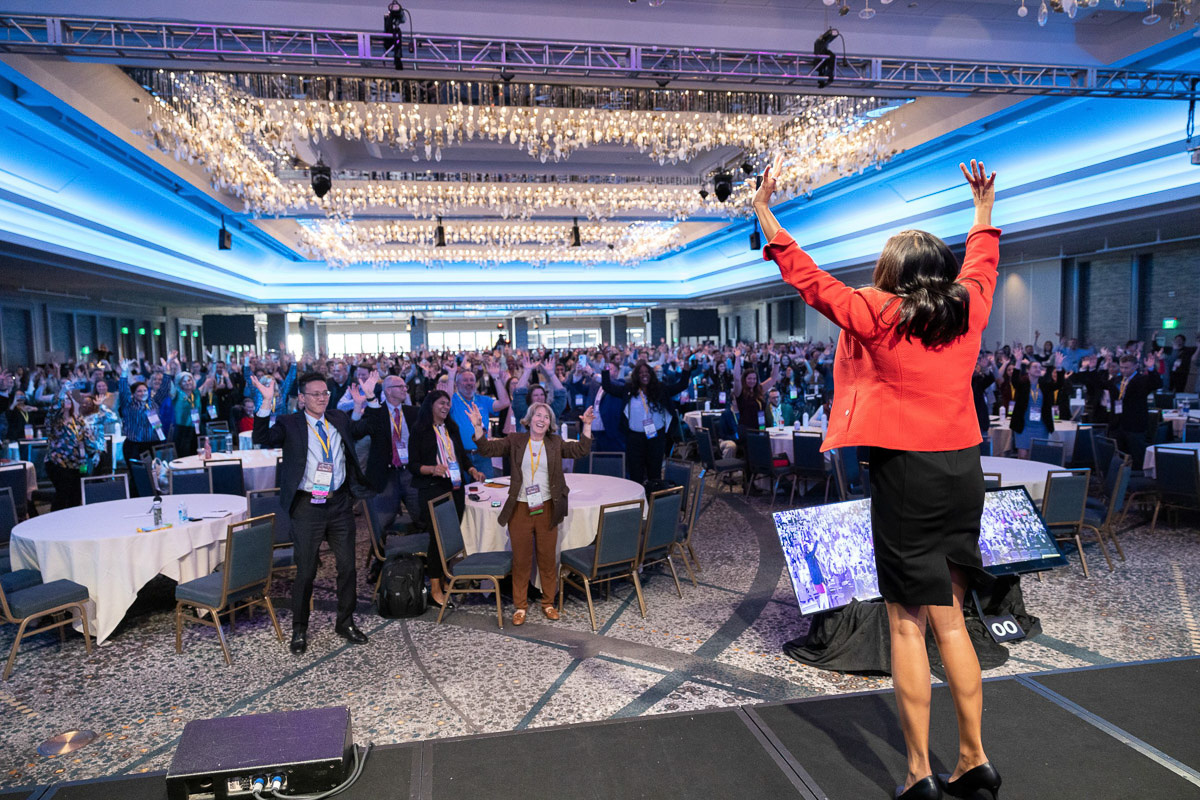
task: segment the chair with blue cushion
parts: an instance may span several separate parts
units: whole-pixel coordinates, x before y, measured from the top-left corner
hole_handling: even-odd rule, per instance
[[[128,477],[124,472],[102,476],[85,477],[81,478],[81,486],[82,504],[85,505],[129,499]]]
[[[377,496],[360,501],[363,515],[367,522],[371,548],[371,557],[381,565],[392,559],[403,556],[416,556],[427,557],[430,541],[429,533],[404,533],[406,527],[401,524],[400,529],[396,527],[396,509],[387,507],[387,501],[381,496]],[[383,572],[381,568],[375,582],[373,597],[377,595],[382,580]],[[388,533],[402,533],[388,542]]]
[[[639,569],[663,563],[667,564],[675,584],[678,596],[682,599],[682,592],[671,555],[676,548],[679,523],[679,517],[683,499],[683,490],[681,486],[652,493],[649,500],[649,515],[646,521],[645,532],[639,563]]]
[[[1115,569],[1099,529],[1085,522],[1090,469],[1076,470],[1048,470],[1042,504],[1042,517],[1048,529],[1058,541],[1073,540],[1079,553],[1085,577],[1091,578],[1081,540],[1082,529],[1088,528],[1095,532],[1101,550],[1111,570]]]
[[[984,472],[983,475],[984,486],[985,490],[995,489],[999,489],[1003,487],[1003,477],[1001,473],[994,473]]]
[[[169,472],[169,494],[212,494],[211,475],[205,467],[195,469],[174,469]]]
[[[182,654],[182,632],[185,607],[208,612],[208,616],[196,615],[187,619],[216,629],[227,666],[231,664],[231,656],[221,624],[220,615],[229,614],[231,633],[235,628],[234,614],[239,610],[261,605],[266,608],[280,643],[284,639],[268,593],[271,576],[274,545],[274,515],[265,515],[229,525],[225,545],[225,558],[221,571],[178,585],[175,594],[177,602],[175,610],[176,652]]]
[[[819,434],[793,432],[793,462],[790,468],[794,478],[789,504],[794,501],[796,486],[802,482],[806,490],[802,494],[806,494],[809,481],[826,483],[826,502],[828,501],[829,485],[831,475],[827,472],[823,453],[821,452],[822,438]]]
[[[692,540],[702,509],[702,497],[705,485],[706,470],[700,469],[693,477],[687,506],[684,510],[684,518],[677,529],[676,542],[676,548],[694,586],[697,586],[694,572],[702,571],[692,545]]]
[[[18,628],[3,675],[6,682],[12,674],[20,643],[25,637],[58,628],[61,639],[65,641],[65,626],[72,624],[77,614],[82,623],[86,652],[91,655],[91,643],[89,625],[85,604],[89,596],[86,587],[65,579],[43,584],[40,572],[34,570],[20,570],[0,575],[0,622],[16,624]],[[29,622],[40,620],[44,623],[30,629]]]
[[[0,487],[9,489],[14,503],[14,507],[18,520],[23,519],[31,512],[32,507],[28,500],[27,467],[23,464],[12,465],[0,467]]]
[[[563,606],[563,594],[566,582],[585,593],[593,632],[597,630],[591,587],[593,583],[609,582],[621,578],[628,578],[633,582],[642,617],[646,618],[646,609],[637,570],[641,549],[644,500],[606,504],[601,506],[597,534],[592,544],[585,547],[562,551],[558,593],[560,614]],[[580,579],[580,584],[569,577],[572,573]]]
[[[669,486],[678,486],[683,487],[683,496],[681,502],[681,520],[685,520],[689,505],[693,480],[694,464],[688,461],[676,459],[666,459],[664,463],[664,479]]]
[[[1119,523],[1123,520],[1127,506],[1126,500],[1131,474],[1130,456],[1113,454],[1114,464],[1105,471],[1104,490],[1107,499],[1087,497],[1084,523],[1098,531],[1098,535],[1110,537],[1122,561],[1126,559],[1116,533]]]
[[[1071,456],[1066,466],[1073,468],[1093,468],[1097,466],[1095,460],[1095,452],[1093,444],[1093,438],[1096,433],[1091,425],[1080,425],[1077,429]]]
[[[1155,507],[1151,522],[1151,534],[1155,531],[1159,512],[1165,507],[1174,515],[1177,510],[1200,511],[1200,454],[1191,449],[1173,448],[1168,445],[1158,445],[1155,450],[1155,480],[1158,490]]]
[[[275,522],[273,534],[272,578],[283,577],[296,571],[297,567],[295,560],[290,516],[283,511],[279,497],[279,488],[250,491],[247,495],[249,517],[260,517],[266,515],[275,515]]]
[[[440,624],[454,594],[480,593],[495,592],[498,627],[503,628],[503,615],[502,602],[499,590],[500,580],[512,573],[512,554],[508,551],[489,551],[466,555],[459,516],[451,492],[429,501],[430,518],[433,526],[433,535],[437,537],[444,573],[449,579],[446,591],[446,601],[439,612],[437,622]],[[476,588],[471,588],[474,581],[481,582]]]
[[[9,547],[12,530],[18,522],[11,487],[0,487],[0,573],[5,573],[11,570]]]
[[[1065,462],[1065,445],[1061,442],[1048,439],[1032,438],[1029,459],[1031,461],[1063,466]]]
[[[767,478],[770,482],[771,508],[775,503],[779,485],[783,478],[791,474],[792,468],[790,464],[775,465],[769,435],[763,432],[749,431],[742,436],[745,444],[746,460],[744,492],[748,494],[755,479],[761,476]]]
[[[131,462],[126,463],[128,474],[132,483],[132,496],[150,498],[155,494],[152,469],[152,458],[149,453],[144,453],[141,457]]]
[[[626,477],[625,466],[625,452],[592,452],[590,456],[589,473],[595,475],[603,475],[622,479]]]
[[[168,464],[178,458],[175,443],[169,442],[153,445],[151,446],[150,451],[153,458],[161,460]]]
[[[56,490],[47,472],[45,460],[49,450],[48,442],[44,440],[25,442],[21,444],[22,458],[35,466],[37,487],[30,496],[31,503],[29,507],[29,516],[37,516],[37,503],[52,505],[56,499]]]
[[[204,469],[210,473],[211,493],[244,496],[246,493],[243,464],[241,460],[236,458],[225,458],[223,459],[213,459],[205,462]]]
[[[212,453],[232,453],[233,449],[233,435],[227,431],[222,432],[210,433],[208,435],[209,445]]]

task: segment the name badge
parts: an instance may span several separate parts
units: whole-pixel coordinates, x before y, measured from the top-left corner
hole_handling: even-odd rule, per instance
[[[760,430],[765,428],[766,424],[766,416],[764,411],[758,411],[758,426]]]
[[[727,393],[723,391],[719,393],[719,402],[721,405],[725,405],[727,401]]]
[[[1123,414],[1123,402],[1119,400],[1114,403],[1114,413],[1118,415]]]
[[[525,488],[526,498],[529,512],[532,516],[543,512],[543,500],[540,486],[533,485]]]
[[[462,484],[462,474],[459,466],[457,462],[449,464],[449,473],[453,488],[460,488]]]
[[[317,466],[313,481],[312,497],[311,502],[315,504],[322,504],[326,502],[330,493],[330,489],[333,479],[333,464],[329,462],[321,462]]]
[[[657,432],[654,424],[652,420],[646,420],[644,423],[644,432],[647,438],[650,439],[655,437]]]
[[[584,395],[580,394],[575,394],[575,405],[580,407],[584,405]]]
[[[793,385],[790,389],[790,399],[795,400],[798,396],[797,390]]]
[[[398,456],[402,464],[407,464],[409,458],[407,446],[398,446],[397,449]]]
[[[269,427],[271,427],[275,424],[276,420],[276,416],[275,414],[271,414],[269,418]]]
[[[210,419],[217,419],[217,407],[213,404],[207,404],[207,412]]]
[[[155,411],[147,411],[147,418],[151,425],[156,435],[159,440],[165,440],[165,436],[162,427],[161,421]]]
[[[192,424],[196,433],[199,434],[200,432],[200,413],[198,409],[192,409],[191,414],[191,418]]]
[[[26,439],[34,439],[34,428],[32,424],[28,424],[24,426],[24,435]]]

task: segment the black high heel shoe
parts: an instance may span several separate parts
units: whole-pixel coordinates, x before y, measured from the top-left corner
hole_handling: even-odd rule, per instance
[[[901,786],[896,787],[894,794],[895,800],[940,800],[943,796],[938,782],[931,775],[915,783],[906,790]]]
[[[966,772],[956,780],[950,782],[949,775],[939,775],[939,781],[946,793],[954,797],[963,798],[969,798],[979,791],[987,791],[992,800],[998,800],[998,791],[1002,782],[1000,774],[989,762],[985,763],[971,769]]]

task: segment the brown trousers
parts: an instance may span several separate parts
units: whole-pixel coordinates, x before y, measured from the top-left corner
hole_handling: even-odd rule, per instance
[[[530,515],[527,503],[518,503],[508,526],[513,559],[513,597],[515,609],[526,609],[528,604],[528,591],[534,558],[535,548],[541,585],[542,605],[552,605],[556,595],[558,576],[557,552],[558,526],[550,526],[553,515],[553,501],[545,501],[542,514]]]

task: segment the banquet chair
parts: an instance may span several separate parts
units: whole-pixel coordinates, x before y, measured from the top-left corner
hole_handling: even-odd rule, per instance
[[[437,539],[444,573],[449,579],[446,590],[446,601],[439,612],[436,623],[440,624],[454,594],[481,593],[495,592],[498,627],[503,628],[502,600],[499,589],[501,580],[512,573],[512,553],[508,551],[486,551],[467,555],[458,514],[451,492],[429,501],[430,517],[433,528],[433,534]],[[472,589],[472,582],[490,581],[490,585],[481,583]]]
[[[211,433],[207,437],[209,441],[212,453],[233,453],[233,435],[226,431],[225,432]]]
[[[11,530],[18,524],[17,515],[11,487],[0,487],[0,575],[11,571],[10,549]]]
[[[56,491],[47,473],[45,461],[49,448],[47,441],[38,441],[22,443],[23,460],[30,462],[35,466],[37,486],[29,497],[30,501],[28,511],[30,516],[37,516],[37,504],[52,505],[56,498]]]
[[[283,459],[281,455],[276,458],[274,477],[273,480],[274,487],[279,488],[279,479],[282,469],[282,463]]]
[[[171,470],[169,474],[168,494],[212,494],[211,476],[208,470],[204,468],[196,469],[181,469]]]
[[[1192,422],[1190,417],[1184,427],[1182,441],[1186,443],[1193,443],[1200,442],[1200,422]]]
[[[182,633],[185,607],[206,611],[210,616],[194,615],[187,620],[215,628],[227,666],[233,664],[220,618],[222,614],[229,614],[231,634],[235,627],[234,614],[239,610],[261,605],[266,609],[280,642],[285,641],[269,595],[274,545],[274,515],[265,515],[230,524],[227,530],[224,562],[220,571],[176,586],[175,629],[175,651],[182,654]]]
[[[1152,408],[1160,410],[1171,410],[1175,408],[1176,393],[1163,390],[1159,390],[1154,393],[1153,398],[1154,403]]]
[[[1093,442],[1094,429],[1088,425],[1079,425],[1076,431],[1073,450],[1067,466],[1071,468],[1092,468],[1096,466]]]
[[[1042,504],[1042,515],[1047,528],[1058,541],[1073,540],[1079,553],[1085,577],[1091,578],[1082,544],[1081,537],[1083,528],[1089,528],[1096,533],[1098,542],[1111,570],[1115,568],[1112,562],[1099,529],[1085,522],[1087,496],[1090,479],[1090,470],[1048,470]]]
[[[595,475],[601,475],[624,479],[626,475],[625,468],[625,454],[621,452],[592,452],[590,456],[589,473]]]
[[[245,496],[246,492],[243,462],[237,458],[211,459],[205,463],[203,468],[210,474],[211,493]]]
[[[676,544],[682,561],[694,586],[696,582],[693,567],[697,571],[703,571],[695,555],[692,545],[692,540],[702,508],[702,497],[705,484],[705,471],[702,467],[693,478],[693,485],[689,495],[690,505],[685,506],[685,520],[680,523],[676,539]]]
[[[155,490],[152,467],[153,460],[151,454],[147,452],[133,462],[128,464],[129,474],[132,479],[134,495],[138,497],[153,497]]]
[[[742,459],[734,458],[728,458],[716,459],[714,455],[715,447],[706,429],[702,429],[702,433],[698,433],[696,440],[701,463],[705,474],[711,474],[718,482],[718,487],[724,485],[732,491],[733,481],[729,480],[722,480],[723,477],[734,473],[742,473],[744,478],[745,465]]]
[[[225,421],[211,421],[205,423],[204,427],[205,435],[212,436],[222,434],[230,434],[229,422]]]
[[[991,473],[985,472],[983,475],[984,486],[985,490],[1002,488],[1002,477],[1001,473]]]
[[[272,578],[283,577],[297,570],[295,559],[290,515],[284,513],[279,496],[279,488],[253,490],[247,493],[248,513],[250,517],[261,517],[269,514],[274,515],[272,566]]]
[[[565,425],[566,435],[568,439],[578,440],[580,436],[580,423],[577,421],[569,421],[562,423]]]
[[[387,535],[397,516],[396,510],[385,508],[384,497],[377,496],[359,501],[363,517],[367,523],[372,557],[381,565],[394,558],[405,556],[414,556],[427,557],[430,543],[429,533],[415,533],[394,537],[389,544]],[[373,598],[377,596],[384,571],[380,569],[374,584]]]
[[[666,459],[664,463],[664,480],[671,486],[679,486],[683,488],[683,497],[681,503],[681,521],[686,513],[690,496],[694,466],[692,462],[676,459]]]
[[[565,583],[585,592],[593,633],[597,630],[591,587],[593,583],[608,582],[620,578],[629,578],[633,583],[642,617],[646,618],[646,609],[637,568],[641,549],[644,500],[605,504],[601,506],[597,534],[591,545],[562,551],[560,555],[561,565],[558,590],[560,615],[562,611]],[[572,573],[579,578],[579,584],[571,578]]]
[[[1162,508],[1166,507],[1174,515],[1175,511],[1181,510],[1195,511],[1200,509],[1200,456],[1197,451],[1161,445],[1155,448],[1155,480],[1158,489],[1155,507],[1151,522],[1151,534],[1155,531],[1158,517]]]
[[[683,498],[683,487],[675,487],[650,494],[649,506],[638,564],[638,571],[665,562],[670,570],[679,598],[683,597],[681,588],[671,554],[678,547],[676,541]]]
[[[92,646],[85,603],[90,598],[86,587],[65,579],[44,583],[38,570],[20,570],[0,575],[0,622],[18,625],[2,679],[6,681],[10,678],[21,641],[26,637],[55,629],[59,630],[60,641],[65,641],[65,626],[73,624],[75,614],[81,619],[86,652],[90,655]],[[43,623],[31,628],[28,624],[39,621]]]
[[[129,499],[128,475],[122,473],[103,476],[81,478],[82,504],[86,505],[113,501],[118,500]]]
[[[844,501],[860,498],[864,496],[857,452],[858,448],[853,446],[830,450],[833,470],[833,475],[840,500]]]
[[[993,450],[993,444],[991,439],[989,436],[985,436],[979,445],[980,455],[989,457],[993,455],[992,448]]]
[[[762,476],[770,479],[771,507],[773,508],[780,483],[783,478],[793,474],[792,465],[788,464],[775,466],[769,434],[756,432],[745,434],[744,439],[746,450],[746,463],[744,493],[748,494],[755,478]]]
[[[150,451],[153,458],[162,460],[168,464],[177,458],[176,448],[174,443],[169,442],[153,445],[151,446]]]
[[[1117,451],[1117,444],[1115,440],[1106,436],[1097,433],[1093,429],[1092,441],[1094,462],[1096,470],[1106,477],[1108,468],[1112,461],[1112,457]]]
[[[1120,521],[1124,519],[1131,468],[1129,456],[1112,456],[1116,464],[1109,467],[1105,474],[1104,486],[1106,499],[1087,497],[1084,522],[1110,538],[1122,561],[1126,560],[1117,535],[1117,529]]]
[[[808,481],[820,482],[824,481],[826,485],[826,502],[828,498],[829,482],[832,476],[826,471],[824,457],[820,450],[823,438],[818,434],[808,433],[793,433],[792,438],[794,459],[790,470],[797,480],[793,482],[792,493],[789,502],[793,502],[797,482],[803,481],[807,492]]]
[[[25,464],[17,464],[0,467],[0,487],[6,488],[10,490],[18,520],[24,519],[29,513],[27,470]]]
[[[1065,462],[1065,448],[1062,443],[1048,439],[1033,438],[1031,444],[1029,460],[1039,462],[1063,466]]]
[[[864,497],[868,499],[871,495],[870,470],[869,461],[863,460],[859,460],[859,468]]]

